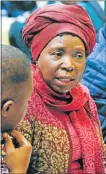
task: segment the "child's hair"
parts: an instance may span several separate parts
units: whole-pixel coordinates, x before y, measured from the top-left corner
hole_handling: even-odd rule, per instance
[[[12,89],[14,86],[15,85],[19,84],[26,81],[29,77],[30,75],[31,69],[29,61],[26,57],[26,56],[23,52],[16,48],[12,46],[8,45],[2,45],[1,48],[1,54],[2,52],[1,61],[1,86],[2,92],[3,94],[4,90]]]

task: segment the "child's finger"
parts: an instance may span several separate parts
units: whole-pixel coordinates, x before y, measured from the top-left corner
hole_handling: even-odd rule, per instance
[[[8,133],[5,133],[4,132],[3,137],[5,140],[5,145],[4,143],[6,152],[7,155],[12,152],[13,152],[15,148],[14,147],[12,140]]]
[[[22,146],[27,146],[31,144],[26,140],[26,139],[19,131],[13,130],[11,133],[12,136],[15,137],[15,138],[21,147]]]

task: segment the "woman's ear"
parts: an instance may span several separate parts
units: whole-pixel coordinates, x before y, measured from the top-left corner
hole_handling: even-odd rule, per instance
[[[2,117],[6,117],[9,116],[10,111],[11,112],[14,102],[15,101],[9,100],[5,102],[2,107],[2,112],[1,110],[2,114]]]

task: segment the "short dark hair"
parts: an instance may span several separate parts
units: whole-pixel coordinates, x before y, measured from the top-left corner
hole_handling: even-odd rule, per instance
[[[29,78],[31,70],[30,63],[25,54],[17,48],[14,47],[9,45],[2,45],[1,48],[1,85],[2,93],[4,90],[11,89],[14,85],[19,84],[26,81]]]

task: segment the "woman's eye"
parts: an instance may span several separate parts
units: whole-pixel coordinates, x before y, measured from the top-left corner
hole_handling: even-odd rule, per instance
[[[61,52],[55,51],[57,52],[54,52],[51,54],[59,57],[61,57],[63,53]]]
[[[83,54],[81,53],[77,53],[73,56],[79,59],[83,58]]]

